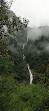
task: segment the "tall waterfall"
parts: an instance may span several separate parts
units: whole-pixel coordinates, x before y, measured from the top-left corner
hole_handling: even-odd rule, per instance
[[[27,66],[30,76],[30,84],[32,84],[33,80],[33,75],[29,66],[29,64],[27,64]],[[25,59],[25,55],[23,53],[23,61]],[[25,45],[24,43],[22,49],[24,50]]]

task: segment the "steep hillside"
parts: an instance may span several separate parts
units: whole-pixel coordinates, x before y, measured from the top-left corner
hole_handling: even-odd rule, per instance
[[[46,35],[48,32],[47,30],[49,29],[42,27],[38,28],[40,29],[34,28],[32,29],[27,27],[28,23],[28,19],[27,21],[24,17],[24,21],[22,22],[19,17],[16,16],[13,11],[8,10],[8,8],[6,4],[5,0],[0,0],[2,4],[0,4],[1,11],[0,22],[0,111],[49,111],[49,37]],[[27,32],[29,28],[28,39],[27,36]],[[31,82],[28,82],[32,79],[33,78],[32,84]],[[30,33],[31,31],[31,35],[30,37]],[[42,31],[43,35],[41,33]],[[46,34],[45,33],[46,32],[47,32]]]

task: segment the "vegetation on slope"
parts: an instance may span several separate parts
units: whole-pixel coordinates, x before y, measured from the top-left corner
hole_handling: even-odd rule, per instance
[[[35,84],[37,85],[32,84],[34,85],[23,84],[25,83],[20,84],[14,81],[14,78],[13,80],[12,76],[5,77],[5,76],[2,78],[0,78],[0,91],[1,89],[0,98],[1,102],[0,103],[0,107],[1,111],[4,111],[2,110],[7,111],[33,111],[31,110],[35,111],[39,110],[37,111],[48,111],[49,109],[49,105],[48,107],[49,103],[48,105],[49,97],[49,95],[48,90],[43,86],[45,85]]]
[[[38,111],[49,111],[49,91],[48,80],[45,85],[43,84],[46,76],[46,81],[49,77],[49,72],[48,55],[47,53],[47,57],[45,53],[44,54],[39,56],[37,53],[37,50],[33,50],[32,48],[34,45],[32,44],[36,44],[37,48],[41,50],[41,46],[40,48],[38,44],[37,46],[37,42],[40,43],[37,41],[35,41],[35,43],[28,41],[27,46],[26,44],[24,53],[26,57],[26,61],[24,60],[23,59],[23,55],[22,44],[26,41],[27,37],[27,32],[26,32],[28,21],[28,20],[23,19],[23,24],[18,16],[17,18],[15,14],[14,15],[14,16],[12,15],[12,22],[10,18],[11,16],[9,13],[9,12],[12,13],[7,9],[9,9],[6,4],[8,4],[3,0],[1,0],[1,8],[0,25],[0,29],[1,27],[0,33],[1,37],[0,35],[0,110],[3,111]],[[29,63],[30,67],[34,69],[34,80],[32,85],[29,85],[29,73],[27,69],[27,62]],[[5,34],[5,31],[3,29],[4,24],[7,28],[7,32]],[[41,63],[42,60],[42,65]],[[10,17],[8,16],[10,15]]]

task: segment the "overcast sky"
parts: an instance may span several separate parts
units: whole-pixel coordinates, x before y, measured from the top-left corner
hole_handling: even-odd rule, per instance
[[[30,27],[37,27],[43,25],[48,25],[49,27],[49,0],[13,0],[13,4],[12,5],[11,10],[14,11],[17,16],[21,16],[22,18],[25,17],[28,19],[29,19],[30,23],[29,24]]]

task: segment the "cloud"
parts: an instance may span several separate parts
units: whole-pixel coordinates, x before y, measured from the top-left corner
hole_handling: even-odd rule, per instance
[[[37,28],[35,28],[31,29],[29,32],[28,30],[28,34],[27,39],[32,39],[33,40],[37,39],[42,35],[42,31],[41,30]]]
[[[49,26],[42,26],[38,28],[33,28],[28,30],[27,35],[27,41],[28,39],[35,40],[42,36],[42,35],[46,37],[49,37]]]

